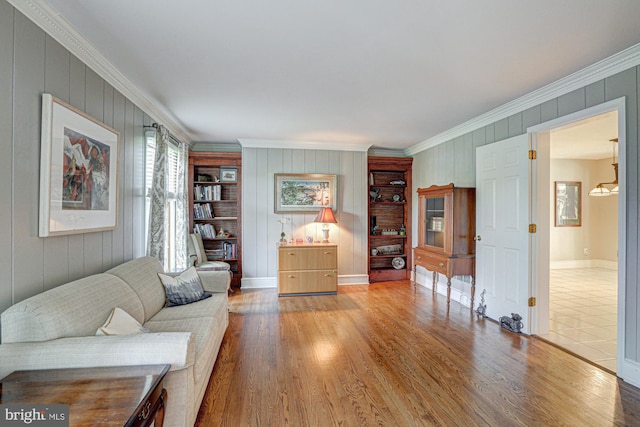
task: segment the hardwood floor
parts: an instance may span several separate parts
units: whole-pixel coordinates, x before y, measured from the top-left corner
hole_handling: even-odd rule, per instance
[[[408,281],[340,287],[338,295],[278,298],[276,289],[246,290],[236,291],[230,298],[230,323],[197,420],[196,426],[431,426],[534,426],[585,426],[640,425],[640,390],[604,371],[540,340],[503,331],[495,322],[477,318],[469,309],[452,302],[448,313],[445,298]]]

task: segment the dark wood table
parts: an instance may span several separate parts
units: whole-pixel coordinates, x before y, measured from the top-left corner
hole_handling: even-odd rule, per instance
[[[149,426],[155,420],[155,427],[162,427],[164,416],[164,402],[168,396],[163,386],[165,374],[169,371],[170,364],[114,367],[15,371],[0,381],[0,404],[69,404],[69,426]]]

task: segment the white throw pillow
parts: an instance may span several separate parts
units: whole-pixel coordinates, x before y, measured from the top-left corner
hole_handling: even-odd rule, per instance
[[[135,319],[125,311],[115,306],[104,325],[97,330],[96,335],[128,335],[139,334],[149,332],[148,328],[145,328]]]

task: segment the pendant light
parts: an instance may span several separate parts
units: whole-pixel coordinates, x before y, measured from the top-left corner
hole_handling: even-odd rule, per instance
[[[618,178],[618,163],[616,159],[616,145],[618,141],[618,137],[610,140],[612,143],[612,165],[614,168],[614,181],[610,182],[603,182],[598,184],[589,192],[589,196],[600,197],[614,195],[618,195],[619,191]],[[610,190],[604,185],[614,185],[614,187]]]

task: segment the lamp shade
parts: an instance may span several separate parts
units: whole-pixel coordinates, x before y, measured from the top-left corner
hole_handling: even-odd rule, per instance
[[[610,191],[602,184],[598,184],[596,187],[589,192],[589,196],[601,197],[610,195]]]
[[[314,221],[314,222],[319,223],[337,223],[337,222],[333,213],[332,209],[329,207],[322,207]]]

